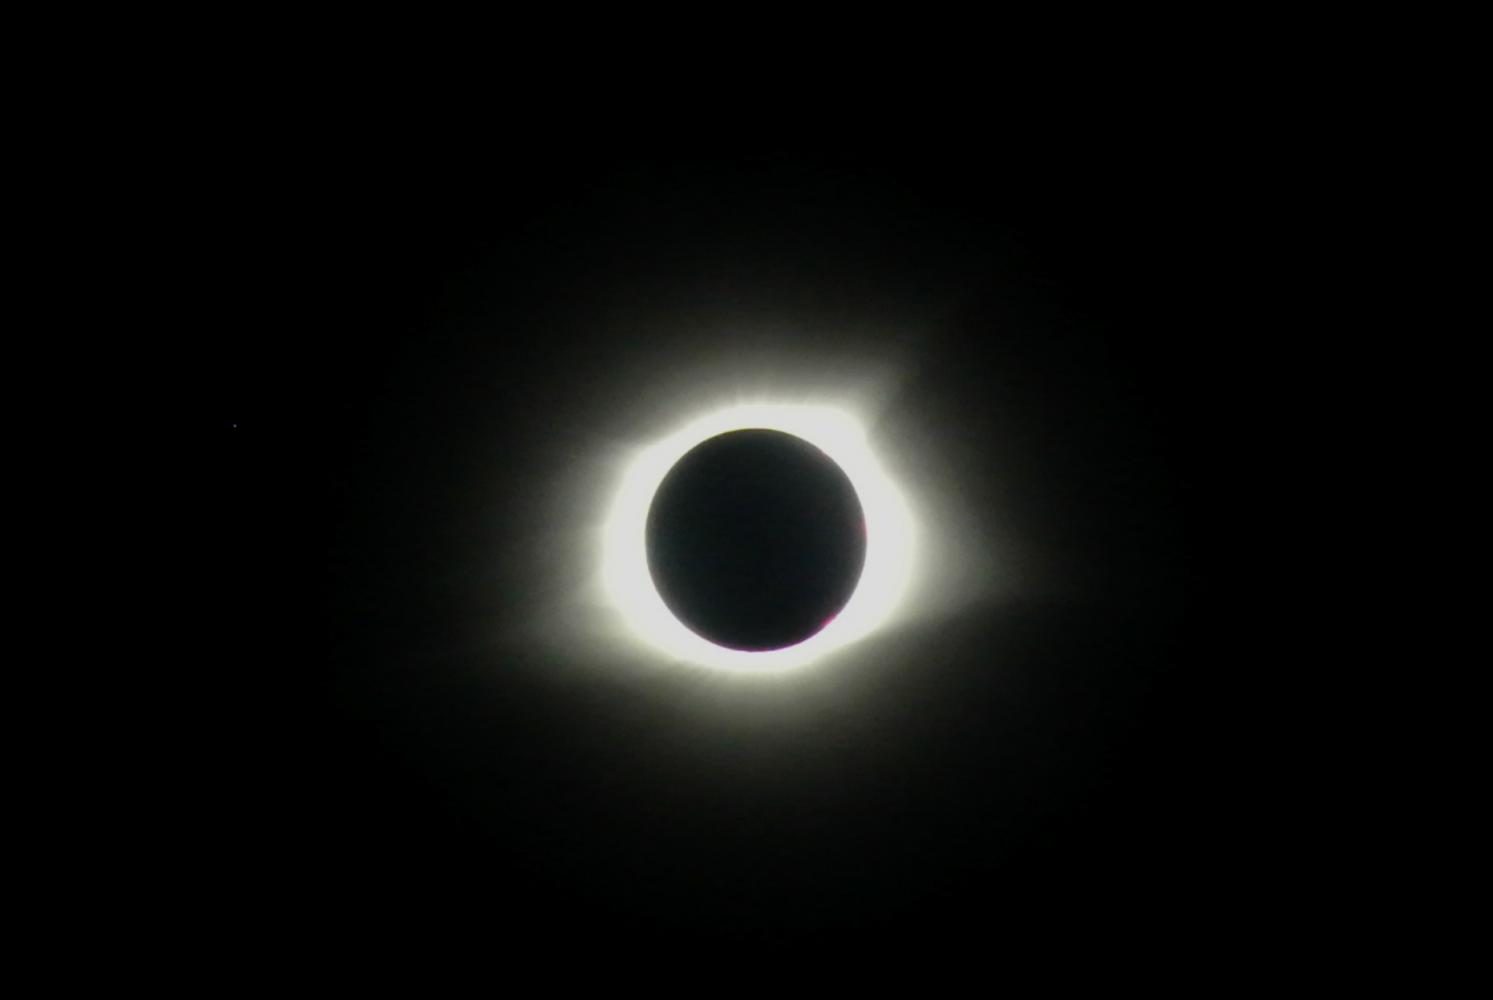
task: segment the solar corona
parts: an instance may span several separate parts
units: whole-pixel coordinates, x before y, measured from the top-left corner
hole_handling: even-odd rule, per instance
[[[905,500],[876,457],[861,422],[844,409],[805,405],[749,404],[722,409],[694,420],[632,455],[604,521],[601,580],[609,602],[634,638],[667,658],[723,670],[770,673],[804,666],[869,635],[894,617],[908,589],[913,568],[914,526]]]

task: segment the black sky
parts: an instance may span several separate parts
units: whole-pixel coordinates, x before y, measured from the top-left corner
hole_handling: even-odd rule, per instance
[[[1185,164],[1185,145],[1134,136],[1129,146],[1078,137],[1036,149],[990,140],[828,149],[520,141],[380,142],[233,173],[237,188],[206,199],[192,293],[207,332],[204,543],[223,599],[210,602],[200,724],[209,753],[186,766],[210,820],[204,864],[249,907],[313,908],[340,921],[434,913],[622,938],[994,934],[1010,927],[1194,935],[1228,904],[1237,844],[1221,825],[1229,790],[1216,735],[1238,675],[1219,618],[1216,404],[1237,322],[1225,288],[1239,259],[1228,192]],[[950,600],[948,613],[866,640],[822,684],[716,689],[693,670],[638,670],[635,653],[564,655],[536,632],[568,598],[594,498],[565,491],[638,425],[629,401],[712,371],[852,368],[859,357],[897,373],[887,419],[929,482],[957,485],[958,500],[1020,570],[1002,599]]]

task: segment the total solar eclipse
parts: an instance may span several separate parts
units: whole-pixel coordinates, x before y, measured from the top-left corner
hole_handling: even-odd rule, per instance
[[[829,405],[743,403],[701,415],[630,454],[601,526],[600,586],[628,634],[654,653],[711,668],[765,674],[802,666],[866,637],[896,617],[914,580],[915,522],[899,488],[887,474],[859,417],[851,410]]]
[[[653,498],[645,527],[649,572],[662,600],[681,623],[701,637],[730,650],[764,651],[796,645],[818,632],[846,606],[864,569],[866,548],[863,510],[849,477],[832,459],[803,439],[777,430],[749,429],[724,433],[702,442],[682,457],[667,474]]]

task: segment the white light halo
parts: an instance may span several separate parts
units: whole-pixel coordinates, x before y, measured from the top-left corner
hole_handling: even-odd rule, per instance
[[[638,639],[675,658],[721,669],[761,672],[801,666],[862,637],[885,622],[896,609],[911,576],[914,531],[906,503],[875,457],[857,420],[842,410],[821,406],[750,404],[717,411],[695,421],[638,453],[626,471],[603,528],[603,585],[614,607]],[[646,556],[646,518],[657,488],[679,459],[701,442],[727,432],[747,429],[771,429],[797,436],[823,451],[850,479],[860,502],[866,525],[866,559],[856,588],[845,607],[824,628],[798,644],[774,650],[748,651],[722,647],[690,631],[669,610],[653,583]]]

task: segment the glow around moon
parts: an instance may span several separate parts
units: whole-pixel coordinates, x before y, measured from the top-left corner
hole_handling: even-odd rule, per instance
[[[869,634],[893,618],[904,598],[914,570],[915,526],[906,502],[875,456],[858,419],[836,408],[801,405],[749,404],[724,409],[695,420],[637,453],[627,468],[603,525],[602,581],[609,602],[632,634],[667,657],[710,667],[751,672],[782,670],[802,666]],[[674,464],[698,443],[725,432],[748,429],[770,429],[792,434],[818,447],[848,475],[860,500],[867,530],[865,563],[857,588],[842,611],[817,633],[797,645],[770,651],[742,651],[719,646],[692,632],[674,617],[655,588],[647,563],[645,527],[648,511],[657,489]]]

